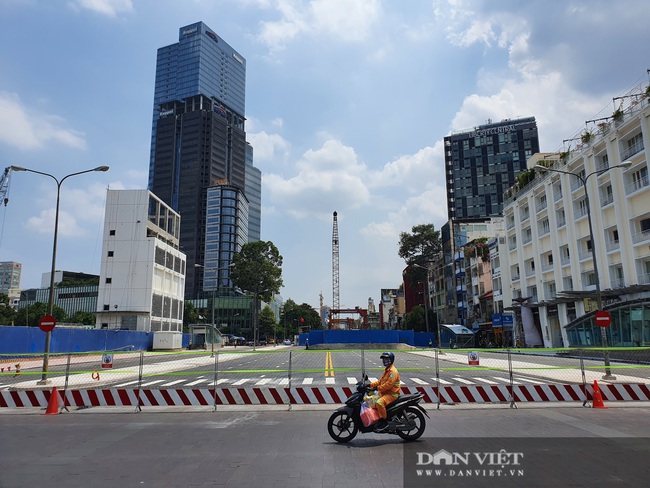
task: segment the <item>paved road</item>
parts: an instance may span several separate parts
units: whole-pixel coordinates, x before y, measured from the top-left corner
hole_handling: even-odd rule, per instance
[[[144,355],[142,388],[206,388],[214,385],[235,387],[338,386],[354,385],[364,371],[372,378],[378,377],[383,369],[376,351],[307,351],[303,349],[280,346],[259,349],[258,353],[253,353],[247,348],[226,348],[211,358],[210,353],[156,354],[148,353]],[[445,350],[439,357],[439,376],[436,376],[435,352],[430,350],[419,350],[412,352],[399,352],[397,363],[404,386],[497,385],[510,385],[510,366],[512,366],[512,385],[526,385],[583,383],[579,360],[548,354],[513,354],[510,364],[506,353],[481,352],[479,366],[469,366],[467,352]],[[102,369],[100,356],[74,357],[70,369],[69,388],[105,387],[134,388],[139,384],[140,353],[115,354],[113,369]],[[0,374],[0,389],[33,389],[40,377],[40,361],[23,361],[21,377],[8,373]],[[619,383],[650,383],[650,366],[616,362],[614,373]],[[64,386],[66,357],[53,359],[50,377],[52,384],[60,389]],[[585,360],[585,379],[590,385],[595,380],[601,380],[603,373],[603,361]]]
[[[650,459],[650,406],[610,406],[609,410],[574,407],[500,407],[428,409],[432,417],[420,442],[406,444],[396,438],[374,434],[360,436],[346,446],[332,442],[325,428],[331,409],[280,411],[268,407],[253,410],[240,407],[223,408],[215,412],[182,409],[139,412],[95,409],[49,416],[42,415],[40,410],[0,411],[0,488],[93,487],[100,488],[159,487],[315,487],[488,486],[549,486],[556,487],[648,486]],[[419,480],[412,478],[416,468],[413,455],[419,452],[424,460],[443,449],[453,454],[470,452],[475,465],[480,458],[485,463],[459,478],[460,466],[441,466],[448,471]],[[508,460],[501,456],[497,463],[509,465],[501,475],[486,453],[498,453],[502,448],[510,454]]]

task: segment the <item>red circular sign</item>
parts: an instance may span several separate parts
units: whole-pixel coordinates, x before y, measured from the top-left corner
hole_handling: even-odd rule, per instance
[[[601,327],[607,327],[611,324],[612,318],[610,314],[606,311],[600,310],[595,313],[594,319],[597,325]]]
[[[45,332],[49,332],[53,330],[56,324],[56,320],[53,316],[49,315],[44,315],[39,321],[39,327],[41,330]]]

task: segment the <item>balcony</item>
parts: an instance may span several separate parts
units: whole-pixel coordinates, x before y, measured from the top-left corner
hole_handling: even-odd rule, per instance
[[[607,241],[606,242],[606,250],[608,251],[612,251],[616,250],[620,248],[620,242],[617,240],[609,240]]]
[[[603,207],[613,203],[614,199],[613,198],[613,194],[608,194],[603,197],[600,202],[602,208]]]
[[[626,185],[625,190],[626,188],[626,195],[629,195],[646,187],[648,187],[649,183],[648,176],[643,176],[642,178],[635,180],[630,184]]]
[[[558,228],[564,227],[566,224],[566,220],[565,216],[563,216],[557,218],[557,224]]]
[[[558,201],[562,200],[563,196],[562,193],[561,188],[553,192],[554,202],[558,202]]]
[[[614,279],[611,283],[612,289],[617,289],[624,288],[625,286],[625,282],[623,278],[619,278],[618,279]]]
[[[650,284],[650,273],[645,273],[647,274],[643,274],[639,275],[639,284]]]
[[[633,243],[637,244],[640,243],[650,240],[650,230],[645,230],[647,231],[642,231],[633,235],[632,237],[633,241]]]
[[[560,262],[562,266],[565,266],[570,264],[570,257],[563,255],[562,255],[560,259]]]
[[[590,250],[583,250],[585,251],[580,251],[578,254],[579,261],[584,261],[592,258],[592,251]]]
[[[621,152],[621,161],[625,161],[629,159],[636,154],[645,149],[644,148],[643,140],[640,139],[634,143]]]
[[[553,270],[553,264],[545,263],[543,264],[542,265],[542,272],[545,272]]]

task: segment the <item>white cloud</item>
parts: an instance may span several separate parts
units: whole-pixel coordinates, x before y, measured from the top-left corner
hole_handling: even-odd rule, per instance
[[[53,141],[77,149],[85,149],[86,145],[83,133],[63,127],[64,119],[53,115],[36,112],[23,105],[18,95],[14,93],[0,92],[0,125],[2,129],[0,133],[0,142],[25,150],[38,149],[44,147],[46,143]]]
[[[269,47],[272,52],[283,49],[289,42],[302,35],[321,35],[347,42],[359,42],[367,39],[371,33],[372,27],[381,15],[381,4],[379,0],[313,0],[306,2],[302,0],[277,0],[270,5],[281,15],[280,20],[262,22],[261,29],[258,38]],[[269,7],[269,1],[258,4],[263,7]]]
[[[327,140],[320,149],[307,151],[296,165],[298,172],[296,176],[286,179],[277,174],[264,174],[263,184],[274,207],[286,209],[287,214],[299,219],[310,216],[328,219],[333,208],[357,208],[364,205],[369,201],[370,193],[364,182],[365,165],[358,161],[356,154],[352,148],[344,146],[339,140]]]
[[[75,9],[86,9],[110,17],[116,17],[121,13],[129,13],[135,10],[134,9],[133,0],[75,0],[70,3]]]
[[[286,158],[290,149],[290,143],[278,134],[270,134],[265,131],[255,133],[247,133],[247,138],[254,150],[254,162],[257,167],[259,163],[284,161]]]
[[[61,194],[58,234],[63,237],[79,237],[88,235],[88,223],[93,224],[102,220],[104,212],[106,190],[105,186],[98,183],[91,183],[86,189],[74,188],[67,188]],[[41,210],[39,214],[28,218],[24,224],[27,229],[38,234],[51,235],[54,223],[56,209],[52,207]],[[40,201],[48,205],[55,200],[55,194],[45,193]]]

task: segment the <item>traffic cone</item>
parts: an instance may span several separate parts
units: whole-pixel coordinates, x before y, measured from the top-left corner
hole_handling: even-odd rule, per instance
[[[600,390],[596,380],[594,380],[593,391],[593,399],[592,408],[608,408],[604,403],[603,401],[602,394]]]
[[[47,409],[45,413],[45,415],[55,415],[59,413],[58,410],[58,395],[56,387],[53,387],[48,403]]]

